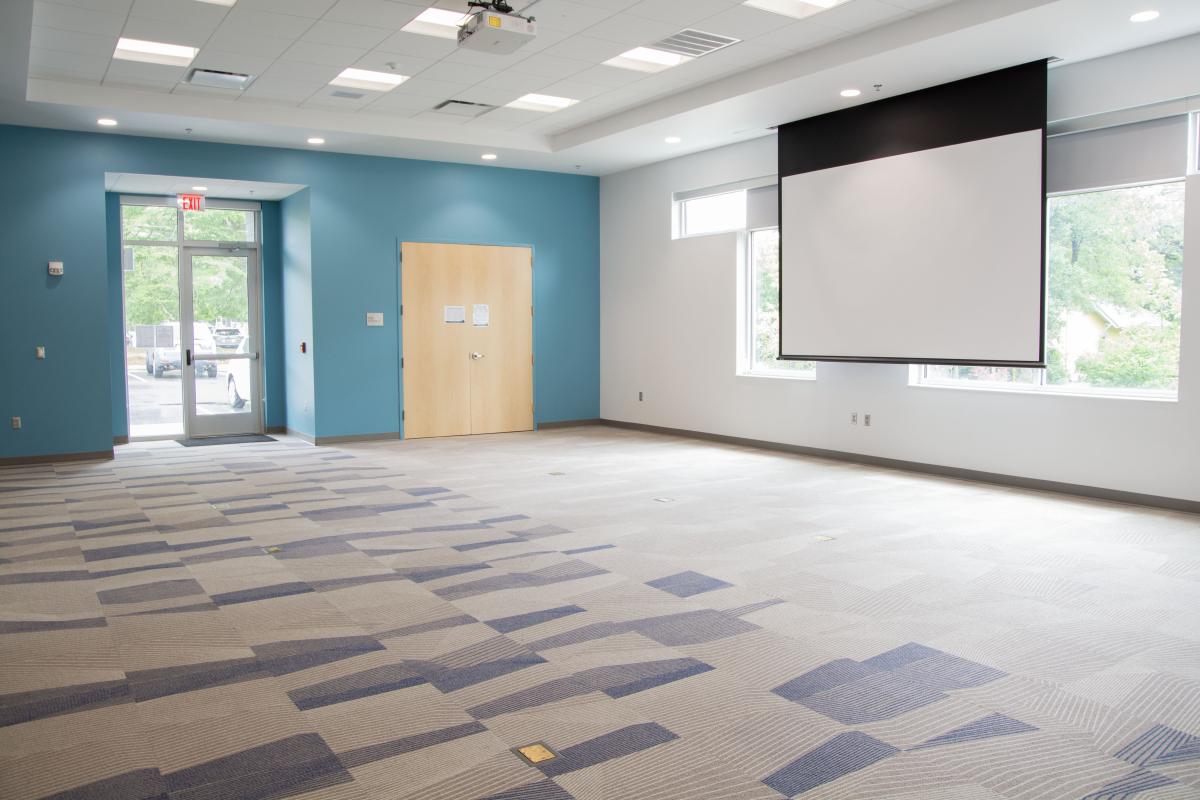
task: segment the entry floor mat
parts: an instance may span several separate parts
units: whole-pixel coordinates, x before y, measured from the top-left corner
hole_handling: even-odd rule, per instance
[[[275,438],[262,434],[248,434],[244,435],[233,435],[182,439],[176,440],[180,445],[188,447],[263,442],[276,442]]]

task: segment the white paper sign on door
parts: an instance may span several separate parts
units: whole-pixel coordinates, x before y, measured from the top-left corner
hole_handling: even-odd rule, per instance
[[[473,325],[485,327],[489,325],[490,321],[490,310],[488,304],[474,304],[472,308],[472,315]]]
[[[444,323],[465,323],[465,306],[452,306],[448,305],[444,307]]]

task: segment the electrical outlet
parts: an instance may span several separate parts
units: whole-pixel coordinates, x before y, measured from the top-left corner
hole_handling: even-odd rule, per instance
[[[22,425],[21,417],[17,416],[13,416],[11,419],[11,425],[14,430],[18,430],[21,429]]]
[[[863,422],[864,426],[871,426],[872,424],[871,418],[871,414],[865,413],[863,418]]]
[[[644,396],[642,391],[638,391],[638,399],[640,403],[644,400]]]
[[[851,412],[850,417],[850,424],[854,425],[858,425],[858,412]]]

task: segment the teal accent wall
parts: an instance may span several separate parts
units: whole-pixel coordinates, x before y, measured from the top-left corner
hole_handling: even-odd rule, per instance
[[[598,179],[585,176],[321,152],[0,126],[0,164],[14,189],[0,197],[0,223],[9,246],[0,273],[0,415],[24,417],[23,431],[0,425],[0,458],[108,450],[125,417],[122,367],[112,355],[121,351],[120,286],[112,277],[114,225],[103,182],[105,171],[281,182],[305,185],[305,192],[278,204],[277,282],[271,283],[269,233],[264,234],[265,350],[283,355],[276,367],[267,364],[267,422],[323,437],[400,431],[398,242],[408,240],[530,245],[534,250],[535,419],[540,422],[599,416],[599,230]],[[67,273],[60,279],[46,276],[47,260],[65,260]],[[385,327],[366,328],[366,311],[383,311]],[[32,358],[37,343],[49,348],[45,362]],[[300,359],[298,335],[307,334],[308,354]],[[272,291],[282,307],[272,323]]]

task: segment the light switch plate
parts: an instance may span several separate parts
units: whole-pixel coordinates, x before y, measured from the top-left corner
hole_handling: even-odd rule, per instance
[[[35,357],[38,359],[46,359],[46,351],[44,346],[36,346],[35,351]]]
[[[384,316],[383,312],[366,312],[366,325],[369,327],[376,327],[384,325]]]

